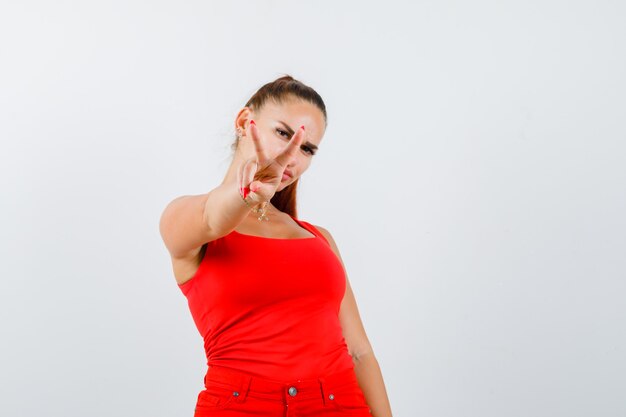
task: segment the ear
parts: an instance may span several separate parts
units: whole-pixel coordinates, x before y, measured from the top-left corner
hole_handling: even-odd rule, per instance
[[[246,128],[247,123],[248,124],[250,120],[254,118],[254,114],[252,110],[248,107],[243,107],[238,113],[235,122],[235,131],[239,128],[241,128],[245,135]]]

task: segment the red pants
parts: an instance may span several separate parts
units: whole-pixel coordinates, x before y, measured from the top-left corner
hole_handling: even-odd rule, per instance
[[[195,409],[194,417],[311,417],[315,416],[334,417],[371,417],[371,411],[359,386],[353,369],[314,379],[297,380],[283,383],[250,375],[230,368],[210,366],[204,379],[205,389],[199,393]]]

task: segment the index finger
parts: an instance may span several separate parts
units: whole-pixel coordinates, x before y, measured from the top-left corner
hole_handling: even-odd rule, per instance
[[[265,150],[261,143],[258,129],[254,120],[251,120],[249,124],[250,136],[251,134],[253,144],[257,155],[257,159],[261,162],[267,160],[267,155]]]
[[[286,166],[293,157],[302,144],[304,137],[304,126],[301,126],[296,133],[292,136],[286,147],[274,160],[282,166]]]

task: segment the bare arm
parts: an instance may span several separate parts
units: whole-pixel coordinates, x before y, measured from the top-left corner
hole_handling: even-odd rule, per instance
[[[355,297],[346,272],[346,291],[340,306],[339,317],[343,333],[349,352],[353,359],[355,373],[373,417],[392,417],[392,412],[381,370],[372,348],[361,320]],[[345,267],[337,246],[330,233],[324,228],[316,226],[329,242],[332,249],[340,261],[345,271]]]
[[[240,223],[245,219],[251,209],[243,200],[240,194],[236,183],[224,183],[205,194],[195,195],[188,195],[176,198],[169,203],[161,215],[159,227],[162,238],[172,257],[182,258],[199,249],[203,244],[216,239],[229,233]]]

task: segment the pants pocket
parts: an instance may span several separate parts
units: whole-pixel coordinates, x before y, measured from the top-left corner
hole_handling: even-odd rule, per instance
[[[367,403],[364,395],[360,387],[357,383],[352,383],[339,386],[332,387],[327,395],[327,399],[336,409],[347,411],[366,411],[372,413]]]
[[[195,412],[194,416],[197,417],[208,415],[204,413],[214,410],[224,408],[234,402],[235,398],[239,395],[238,389],[231,386],[221,385],[214,383],[212,383],[199,393],[198,396],[195,408]]]

